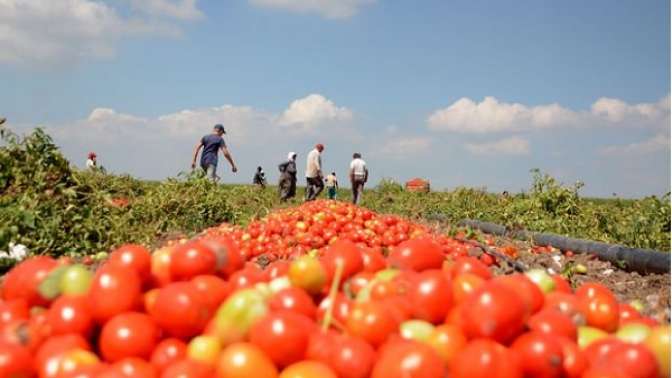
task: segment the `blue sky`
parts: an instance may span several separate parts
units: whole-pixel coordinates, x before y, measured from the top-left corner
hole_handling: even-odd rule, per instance
[[[217,121],[229,126],[228,142],[241,170],[236,176],[219,169],[227,181],[248,182],[257,165],[263,165],[273,180],[276,166],[289,150],[296,150],[302,158],[316,141],[326,143],[325,166],[344,176],[351,153],[361,150],[372,171],[374,182],[385,176],[403,180],[416,176],[428,177],[436,188],[450,188],[461,185],[516,191],[530,186],[530,168],[540,168],[566,182],[585,181],[585,195],[608,196],[615,192],[628,198],[670,191],[670,3],[666,1],[537,1],[259,0],[61,0],[9,0],[0,4],[0,26],[8,37],[0,42],[0,78],[3,83],[0,112],[20,131],[39,124],[48,128],[71,161],[81,166],[86,152],[94,149],[107,169],[152,178],[171,176],[188,167],[194,143]]]

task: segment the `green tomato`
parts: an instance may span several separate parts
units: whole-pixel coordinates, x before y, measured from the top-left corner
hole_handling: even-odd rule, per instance
[[[194,338],[190,341],[187,347],[187,357],[192,360],[204,363],[205,364],[214,366],[221,351],[221,345],[219,339],[213,336],[208,336],[202,335]]]
[[[237,291],[224,302],[219,308],[215,316],[215,329],[220,338],[221,345],[227,345],[233,342],[240,341],[244,339],[253,323],[267,314],[268,308],[266,301],[266,297],[257,289],[251,288]]]
[[[98,261],[106,259],[108,257],[108,253],[106,252],[100,252],[95,255],[94,255],[93,259]]]
[[[616,333],[616,337],[626,342],[633,343],[641,343],[648,337],[651,332],[651,328],[645,324],[637,323],[630,323],[622,326]]]
[[[631,306],[640,313],[643,311],[645,306],[644,305],[640,300],[634,299],[636,300],[632,300],[629,304]]]
[[[71,295],[81,295],[87,293],[93,278],[93,273],[81,264],[76,264],[67,268],[60,278],[60,290],[62,294]]]
[[[376,272],[374,279],[382,281],[390,281],[396,277],[400,272],[400,271],[401,270],[389,268],[391,269],[386,269]]]
[[[432,334],[435,328],[432,324],[426,321],[422,320],[414,320],[416,319],[404,321],[400,326],[400,334],[403,338],[412,340],[422,342],[426,341]]]
[[[608,333],[600,329],[588,326],[578,326],[578,334],[577,343],[580,348],[584,349],[592,343],[598,340],[608,336]]]
[[[323,288],[327,280],[327,275],[325,270],[321,263],[315,258],[305,255],[294,260],[290,265],[288,273],[289,279],[292,285],[303,289],[314,294],[319,293]]]
[[[543,269],[532,269],[524,274],[537,285],[542,291],[542,292],[547,293],[551,292],[555,290],[555,282],[551,276]]]

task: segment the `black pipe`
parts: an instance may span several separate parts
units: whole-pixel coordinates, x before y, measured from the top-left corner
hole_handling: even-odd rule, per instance
[[[485,233],[532,241],[536,245],[551,246],[564,251],[570,250],[574,252],[592,254],[603,260],[611,263],[626,270],[642,273],[670,273],[671,253],[647,249],[632,248],[625,246],[572,238],[550,233],[539,233],[522,230],[512,231],[501,225],[493,223],[466,219],[459,222],[458,225],[479,229]]]

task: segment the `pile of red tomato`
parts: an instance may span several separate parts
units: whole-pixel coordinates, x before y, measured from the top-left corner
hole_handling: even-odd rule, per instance
[[[0,308],[0,377],[109,378],[113,377],[174,378],[332,378],[401,378],[610,377],[653,378],[670,376],[670,327],[643,316],[629,304],[619,303],[609,288],[591,282],[573,291],[564,279],[536,269],[525,274],[493,276],[487,265],[466,253],[468,247],[453,239],[432,233],[428,228],[396,217],[378,215],[362,208],[331,201],[317,201],[299,207],[275,212],[243,229],[227,225],[207,230],[196,239],[180,241],[152,252],[139,245],[120,246],[97,270],[63,259],[32,257],[19,264],[2,279]]]

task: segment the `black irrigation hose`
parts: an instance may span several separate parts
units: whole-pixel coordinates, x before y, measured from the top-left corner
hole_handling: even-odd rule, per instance
[[[550,233],[539,233],[522,230],[509,230],[504,226],[493,223],[466,219],[459,222],[458,225],[479,229],[485,233],[532,241],[535,245],[550,246],[563,250],[570,250],[574,252],[591,254],[620,267],[624,266],[626,270],[642,273],[670,273],[671,253],[645,249],[633,248],[625,246],[572,238]]]

